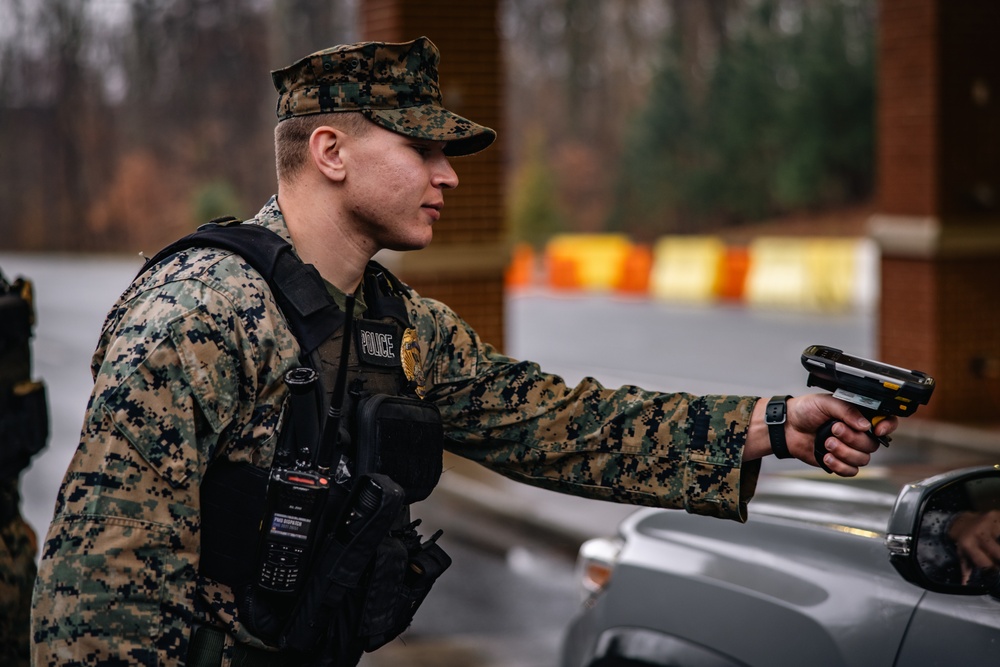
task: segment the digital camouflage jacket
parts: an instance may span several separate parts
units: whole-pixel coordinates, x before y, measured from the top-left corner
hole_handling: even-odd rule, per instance
[[[77,450],[64,479],[45,544],[33,598],[32,647],[34,665],[99,664],[179,664],[186,658],[192,626],[205,621],[227,629],[230,640],[262,646],[239,622],[230,589],[199,575],[199,485],[211,461],[221,457],[269,468],[287,394],[281,377],[298,362],[299,349],[264,281],[238,257],[212,248],[182,252],[138,277],[110,310],[91,364],[95,382]],[[468,324],[444,304],[410,293],[407,300],[411,322],[418,332],[417,363],[425,380],[425,398],[440,407],[448,449],[516,480],[580,496],[670,508],[743,521],[760,465],[741,461],[754,397],[651,393],[635,387],[607,389],[589,377],[573,388],[531,362],[508,358],[480,339]],[[274,197],[253,220],[291,240]]]

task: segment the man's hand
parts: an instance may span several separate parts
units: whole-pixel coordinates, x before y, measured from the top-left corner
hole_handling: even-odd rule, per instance
[[[810,465],[819,467],[813,452],[816,433],[827,421],[834,419],[840,422],[833,426],[833,436],[826,440],[825,445],[827,451],[823,459],[824,464],[835,474],[846,477],[854,476],[864,466],[870,462],[872,453],[880,446],[867,432],[872,425],[855,407],[828,394],[810,394],[788,399],[785,432],[787,446],[792,456]],[[760,399],[755,407],[751,422],[750,432],[744,454],[744,460],[752,460],[771,453],[770,444],[764,418],[764,409],[768,400]],[[879,422],[875,428],[875,435],[882,436],[891,434],[898,427],[898,417],[887,417]]]
[[[827,438],[825,445],[827,451],[822,462],[833,472],[841,476],[850,477],[856,475],[861,467],[869,464],[872,454],[880,445],[867,433],[872,424],[854,407],[827,394],[811,394],[788,399],[788,420],[786,424],[786,438],[790,452],[797,458],[811,465],[818,465],[814,452],[815,433],[831,418],[839,421],[833,428],[833,437]],[[875,428],[875,434],[879,436],[889,435],[898,427],[898,420],[895,416],[880,421]]]
[[[967,584],[975,568],[994,569],[1000,566],[1000,515],[1000,509],[984,512],[964,512],[957,515],[948,530],[948,534],[956,544],[961,561],[963,584]]]

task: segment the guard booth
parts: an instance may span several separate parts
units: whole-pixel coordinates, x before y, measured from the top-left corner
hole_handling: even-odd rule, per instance
[[[920,417],[969,424],[1000,423],[1000,149],[1000,4],[989,2],[955,2],[951,0],[881,0],[880,15],[877,127],[877,214],[870,220],[870,233],[881,245],[882,263],[878,342],[880,358],[896,365],[923,370],[937,379],[936,395]]]
[[[504,132],[503,127],[504,87],[501,45],[497,23],[498,1],[454,2],[443,0],[362,0],[359,10],[360,39],[380,41],[405,41],[425,35],[443,52],[439,73],[444,104],[448,109],[498,131],[499,138],[488,150],[476,155],[451,160],[461,186],[446,195],[446,215],[435,224],[433,242],[423,251],[393,254],[386,262],[388,267],[422,295],[444,301],[475,329],[483,340],[503,350],[504,273],[511,255],[505,244],[503,181]]]

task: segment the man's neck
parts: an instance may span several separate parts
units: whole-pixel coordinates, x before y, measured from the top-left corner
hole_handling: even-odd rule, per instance
[[[290,196],[283,198],[279,187],[278,203],[296,251],[302,261],[313,265],[324,279],[345,293],[353,293],[362,280],[364,270],[375,251],[364,247],[346,233],[343,225],[338,224],[338,217],[334,211],[320,209],[312,204],[309,198]]]

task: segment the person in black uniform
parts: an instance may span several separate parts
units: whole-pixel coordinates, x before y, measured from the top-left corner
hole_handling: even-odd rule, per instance
[[[0,272],[0,664],[14,666],[29,665],[29,623],[32,589],[36,573],[37,538],[33,530],[20,514],[19,476],[34,455],[44,447],[48,434],[48,418],[44,383],[31,380],[30,339],[34,322],[34,314],[31,283],[21,277],[10,283]]]

